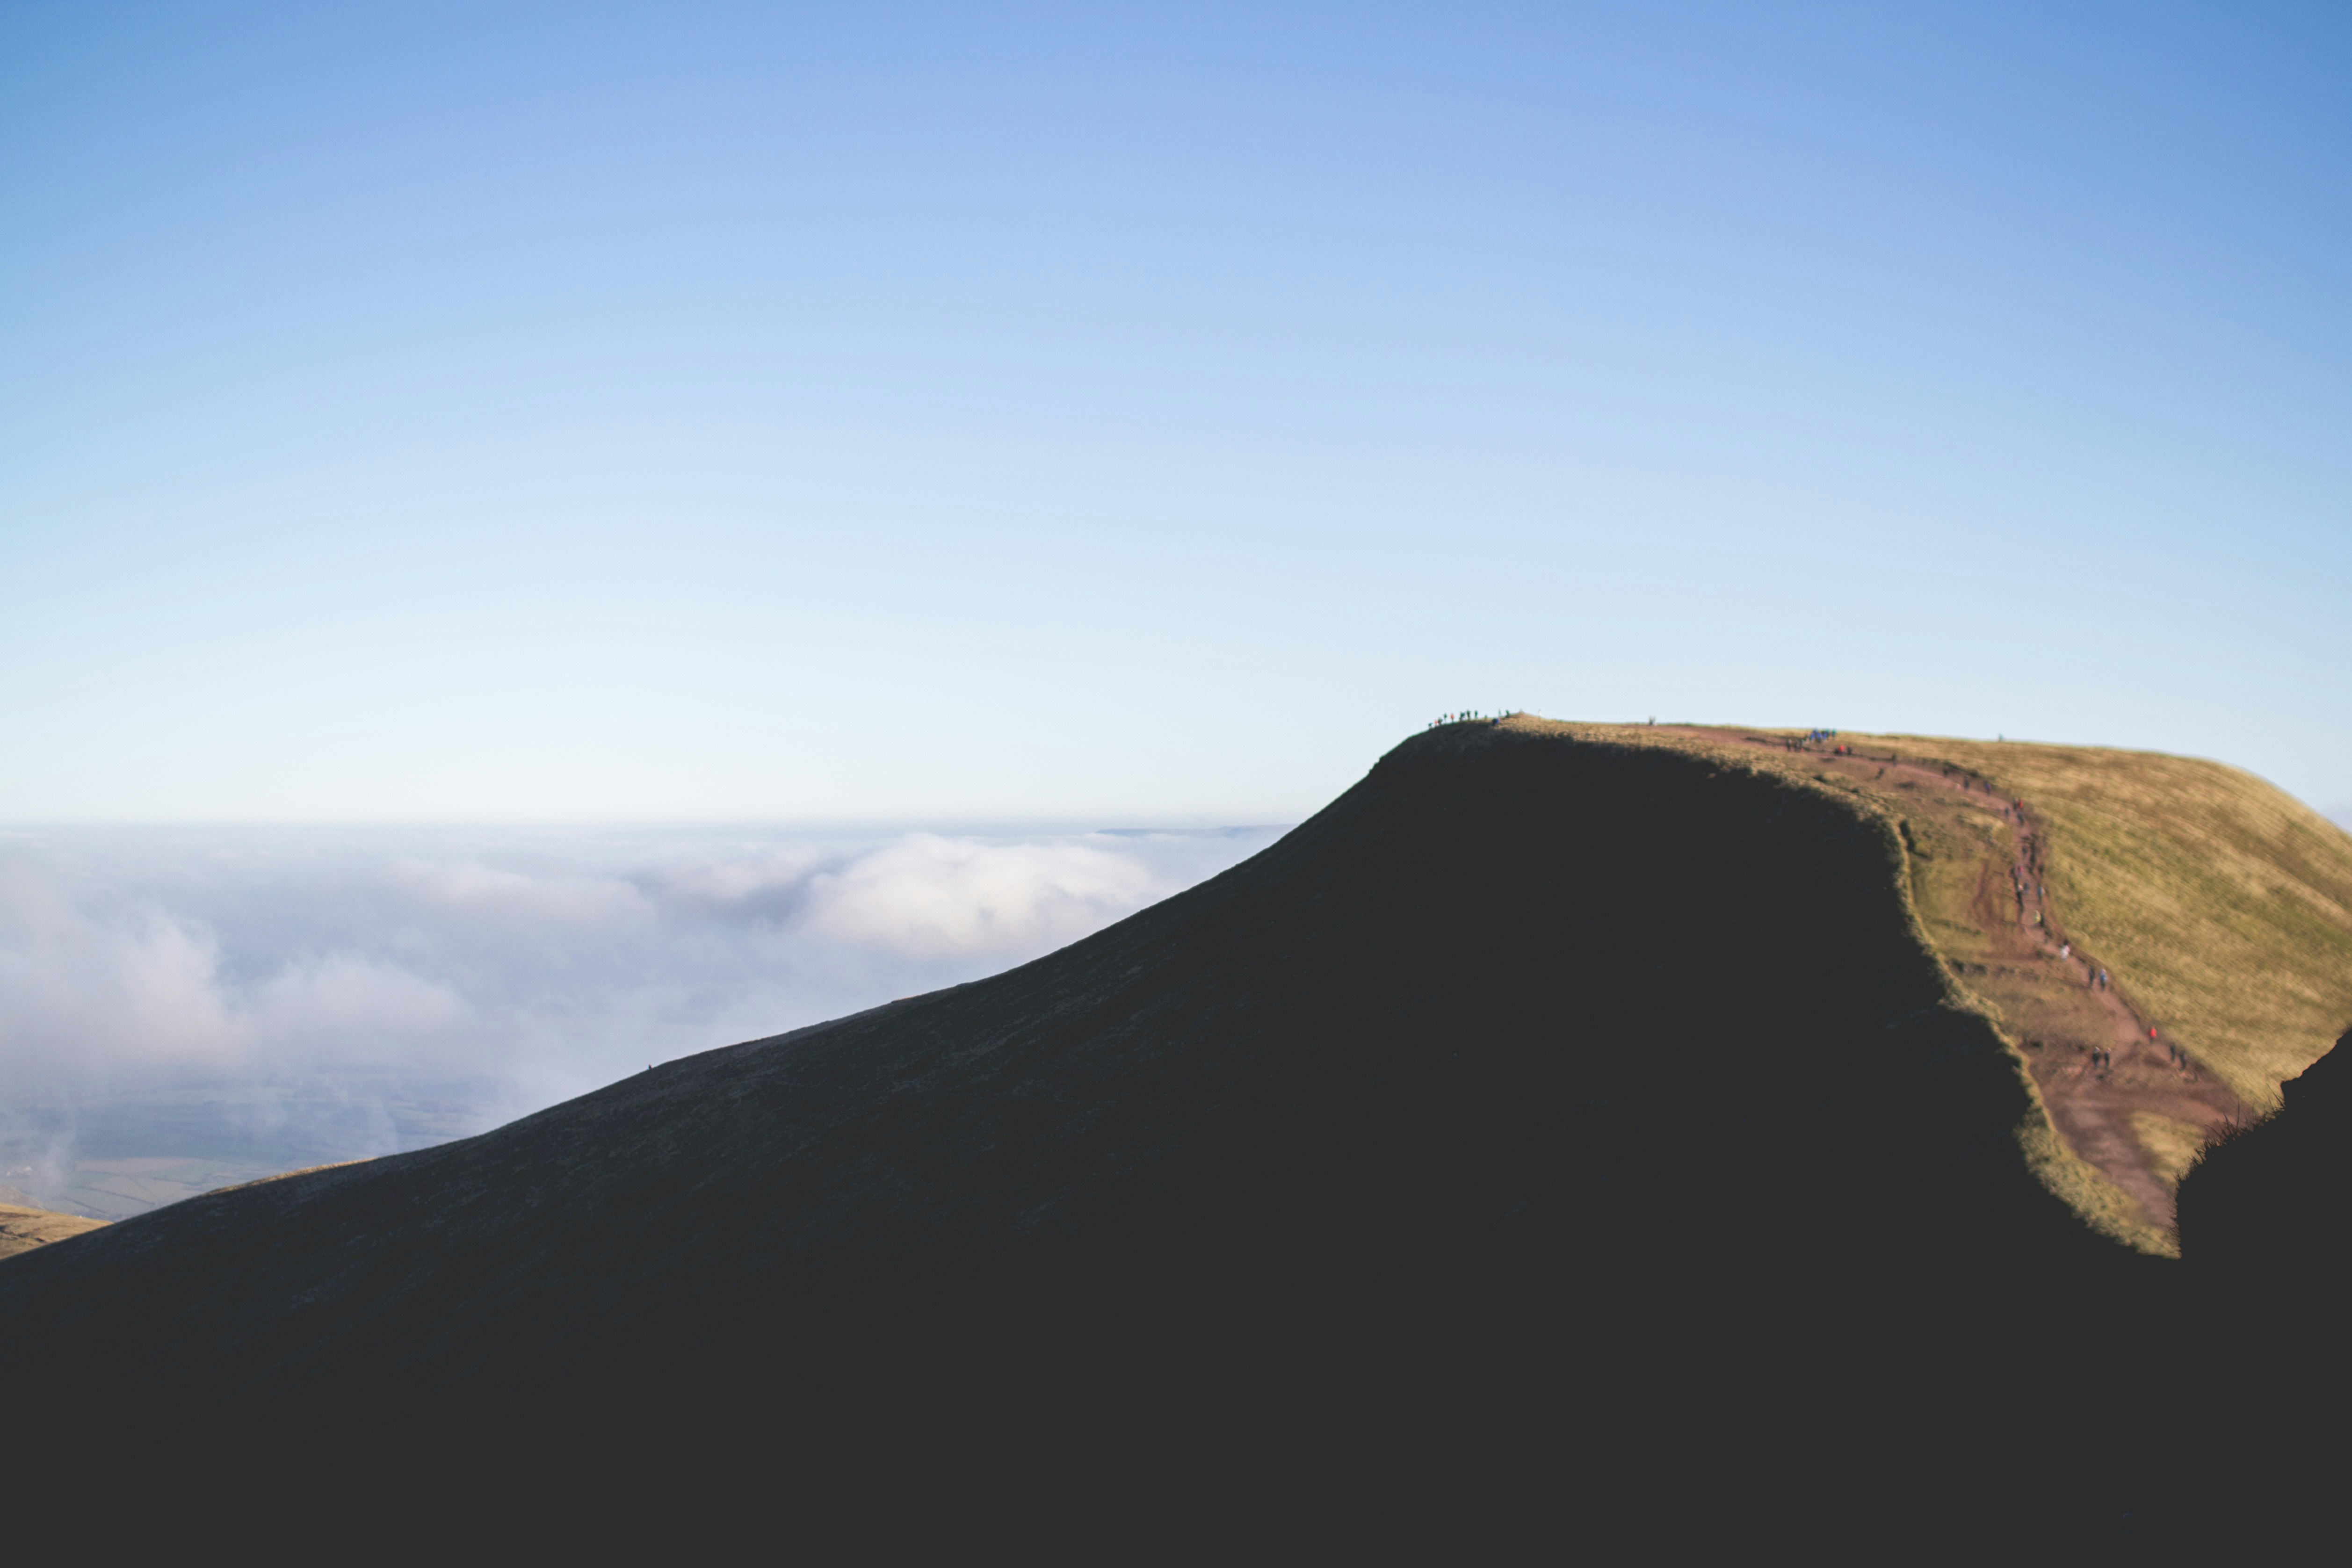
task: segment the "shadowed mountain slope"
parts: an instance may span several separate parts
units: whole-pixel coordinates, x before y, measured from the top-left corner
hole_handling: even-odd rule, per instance
[[[2278,1085],[2319,1058],[2352,1011],[2352,837],[2260,779],[2210,761],[2104,748],[1910,736],[1774,732],[1705,726],[1553,727],[1591,738],[1678,747],[1812,782],[1889,823],[1906,844],[1911,903],[1957,990],[2015,1047],[2043,1114],[2030,1136],[2037,1173],[2092,1227],[2152,1256],[2178,1256],[2174,1198],[2179,1177],[2206,1141],[2278,1103]]]
[[[2213,1289],[2276,1311],[2301,1310],[2332,1318],[2340,1309],[2343,1284],[2352,1277],[2352,1034],[2347,1034],[2329,1053],[2283,1086],[2284,1105],[2274,1115],[2210,1148],[2182,1183],[2179,1197],[2183,1257]]]
[[[1434,1364],[1469,1342],[1493,1364],[1558,1348],[1570,1322],[1741,1296],[1743,1312],[1811,1318],[1862,1287],[1905,1280],[2000,1281],[2149,1266],[2086,1229],[2028,1171],[2018,1134],[2038,1113],[2015,1061],[1979,1016],[1958,1008],[1910,912],[1896,833],[1832,789],[1707,755],[1483,723],[1438,729],[1400,746],[1340,800],[1245,864],[1055,954],[996,977],[663,1066],[476,1139],[190,1199],[0,1266],[0,1332],[49,1347],[84,1400],[97,1388],[419,1395],[628,1379],[798,1379],[949,1335],[1000,1357],[1165,1359],[1212,1343],[1221,1363],[1379,1344],[1383,1367]]]
[[[2352,1348],[2344,1331],[2343,1306],[2352,1278],[2352,1032],[2282,1088],[2284,1103],[2273,1115],[2209,1147],[2179,1185],[2179,1207],[2185,1309],[2168,1323],[2175,1338],[2213,1347],[2226,1356],[2231,1375],[2208,1388],[2183,1427],[2207,1436],[2197,1455],[2204,1508],[2183,1512],[2242,1552],[2251,1526],[2279,1543],[2282,1561],[2342,1531],[2343,1445],[2336,1436],[2352,1386]]]

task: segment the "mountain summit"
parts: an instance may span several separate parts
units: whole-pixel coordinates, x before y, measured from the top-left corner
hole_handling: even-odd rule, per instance
[[[323,1400],[337,1409],[609,1411],[636,1398],[770,1402],[776,1409],[924,1410],[959,1377],[1010,1388],[1155,1387],[1099,1418],[1124,1432],[1178,1393],[1264,1414],[1271,1388],[1309,1383],[1324,1426],[1444,1390],[1491,1437],[1554,1407],[1565,1377],[1591,1398],[1765,1365],[1864,1365],[1887,1346],[1966,1345],[1950,1375],[2012,1376],[2052,1301],[2116,1301],[2162,1270],[2160,1137],[2093,1147],[2098,1129],[2221,1114],[2245,1064],[2070,1040],[2137,1019],[2057,932],[2068,888],[2096,926],[2099,850],[2076,831],[2081,801],[2040,806],[1977,760],[1937,759],[1930,742],[1559,725],[1521,718],[1441,726],[1398,747],[1339,800],[1244,864],[1055,954],[995,977],[667,1064],[470,1140],[202,1196],[0,1265],[0,1328],[45,1350],[55,1399],[89,1404],[175,1395],[257,1407]]]

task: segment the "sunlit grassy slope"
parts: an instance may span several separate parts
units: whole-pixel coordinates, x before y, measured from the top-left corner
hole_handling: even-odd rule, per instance
[[[67,1215],[9,1204],[0,1204],[0,1260],[103,1227],[105,1222],[74,1215]]]
[[[1873,737],[1968,766],[2027,801],[2049,824],[2051,895],[2069,932],[2110,964],[2136,1005],[2250,1104],[2266,1111],[2279,1104],[2279,1084],[2316,1061],[2352,1021],[2352,835],[2253,775],[2213,762],[2150,753],[2039,744]]]
[[[1566,724],[1520,717],[1511,724],[1615,743],[1698,752],[1729,768],[1774,774],[1841,798],[1899,838],[1917,932],[1952,976],[1956,1001],[1984,1012],[2014,1044],[2081,1034],[2088,998],[2048,966],[2018,961],[2015,940],[1988,927],[2004,915],[2016,840],[1993,795],[1904,784],[1875,764],[1888,755],[1961,768],[2025,801],[2042,828],[2052,912],[2064,936],[2114,971],[2132,1004],[2257,1112],[2277,1106],[2280,1084],[2319,1058],[2352,1019],[2352,836],[2257,778],[2219,764],[2152,753],[1912,736],[1843,735],[1862,758],[1790,752],[1646,727]],[[2020,1143],[2041,1179],[2096,1228],[2144,1252],[2176,1254],[2175,1238],[2104,1174],[2067,1146],[2042,1108],[2019,1129]],[[2167,1186],[2176,1184],[2207,1136],[2203,1129],[2154,1115],[2134,1115],[2133,1134]],[[1782,732],[1734,727],[1739,739],[1776,737]]]
[[[2147,752],[2032,743],[1850,734],[1841,737],[1866,750],[1952,762],[2024,800],[2047,827],[2047,885],[2065,933],[2113,969],[2133,1004],[2252,1107],[2275,1109],[2281,1084],[2324,1054],[2352,1020],[2352,835],[2255,775],[2215,762]],[[1834,767],[1817,758],[1729,750],[1631,727],[1574,726],[1597,737],[1719,752],[1729,764],[1814,779],[1907,824],[1914,852],[1914,889],[1924,926],[1948,963],[1972,966],[1980,936],[1965,915],[1979,855],[2008,856],[2010,831],[1989,802],[1962,810],[1872,784],[1866,770]],[[2004,1020],[2031,1033],[2030,1017]]]

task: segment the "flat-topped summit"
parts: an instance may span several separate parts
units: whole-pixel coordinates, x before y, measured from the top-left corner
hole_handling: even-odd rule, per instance
[[[1335,803],[1243,865],[1058,952],[995,977],[667,1064],[471,1140],[191,1199],[0,1267],[0,1323],[121,1388],[183,1385],[256,1395],[364,1388],[443,1401],[468,1390],[673,1379],[685,1361],[744,1379],[807,1377],[812,1343],[837,1366],[874,1365],[960,1326],[1011,1355],[1128,1357],[1208,1334],[1230,1366],[1276,1352],[1277,1323],[1315,1324],[1318,1345],[1381,1343],[1408,1368],[1472,1321],[1482,1355],[1536,1354],[1578,1316],[1643,1301],[1685,1311],[1736,1282],[1801,1313],[1906,1280],[2093,1279],[2163,1248],[2171,1179],[2116,1083],[2150,1061],[2078,1061],[2058,1024],[2116,1019],[2164,990],[2138,968],[2129,930],[2101,925],[2100,869],[2069,824],[2095,810],[2001,752],[1893,737],[1831,743],[1762,731],[1561,725],[1524,717],[1440,727],[1401,745]],[[2187,1026],[2171,1115],[2235,1103],[2219,1044]],[[2323,842],[2308,862],[2316,888],[2352,855]],[[2121,1126],[2135,1155],[2074,1143]],[[2119,981],[2084,982],[2077,942]]]

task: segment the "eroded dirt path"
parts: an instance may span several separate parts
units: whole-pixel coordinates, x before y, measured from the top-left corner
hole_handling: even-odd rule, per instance
[[[1984,972],[1996,992],[2004,975],[2035,988],[2032,1018],[2006,1019],[2024,1042],[2026,1063],[2062,1138],[2140,1206],[2149,1222],[2168,1232],[2176,1228],[2175,1186],[2193,1149],[2226,1125],[2253,1119],[2249,1106],[2163,1038],[2160,1023],[2147,1017],[2129,1000],[2128,977],[2074,943],[2042,885],[2048,839],[2030,801],[1995,795],[1984,780],[1930,755],[1908,756],[1877,739],[1811,744],[1793,747],[1786,737],[1706,727],[1658,726],[1657,729],[1736,747],[1801,753],[1809,768],[1851,779],[1882,794],[1898,791],[1972,805],[1999,813],[2009,828],[2010,852],[1985,856],[1967,914],[1983,936],[1990,962],[1958,967]]]

